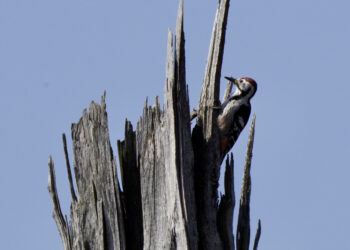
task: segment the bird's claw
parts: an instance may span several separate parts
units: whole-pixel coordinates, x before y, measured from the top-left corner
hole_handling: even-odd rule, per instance
[[[220,106],[211,106],[212,109],[217,110],[221,110],[223,108]]]
[[[192,109],[194,110],[190,113],[190,119],[191,121],[195,118],[197,117],[198,113],[196,109]]]

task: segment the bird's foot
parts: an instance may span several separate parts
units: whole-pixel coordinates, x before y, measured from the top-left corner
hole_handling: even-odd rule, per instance
[[[220,106],[211,106],[212,109],[217,110],[221,110],[223,108]]]
[[[192,109],[194,110],[190,113],[190,121],[191,121],[198,116],[198,113],[196,109]]]

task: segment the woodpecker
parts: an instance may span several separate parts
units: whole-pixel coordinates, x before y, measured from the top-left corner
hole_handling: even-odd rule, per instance
[[[223,160],[224,157],[233,146],[237,140],[242,130],[243,130],[247,123],[250,115],[251,109],[250,99],[253,97],[257,89],[257,85],[255,81],[251,78],[247,77],[243,77],[236,79],[232,77],[224,77],[228,80],[234,83],[235,87],[235,91],[222,103],[219,116],[218,114],[217,122],[220,135],[220,145],[221,159]]]

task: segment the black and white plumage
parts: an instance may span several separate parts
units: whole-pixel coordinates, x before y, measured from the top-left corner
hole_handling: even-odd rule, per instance
[[[250,99],[253,97],[257,89],[257,85],[255,81],[251,78],[247,77],[243,77],[236,79],[230,77],[224,77],[235,84],[235,90],[229,97],[221,106],[221,111],[217,119],[218,128],[220,133],[220,148],[221,156],[222,160],[226,154],[233,146],[237,140],[242,130],[243,130],[247,123],[250,115],[251,109]]]

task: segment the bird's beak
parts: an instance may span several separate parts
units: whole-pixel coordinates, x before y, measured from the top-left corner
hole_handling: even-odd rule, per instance
[[[231,76],[232,77],[225,76],[225,80],[226,79],[232,82],[233,82],[237,89],[238,88],[241,92],[241,89],[236,78],[234,78]]]
[[[234,83],[236,82],[236,79],[231,76],[232,77],[225,76],[225,80],[226,79]]]
[[[234,83],[235,86],[240,89],[238,85],[237,79],[232,77],[231,75],[231,77],[225,76],[225,80],[226,79]]]

